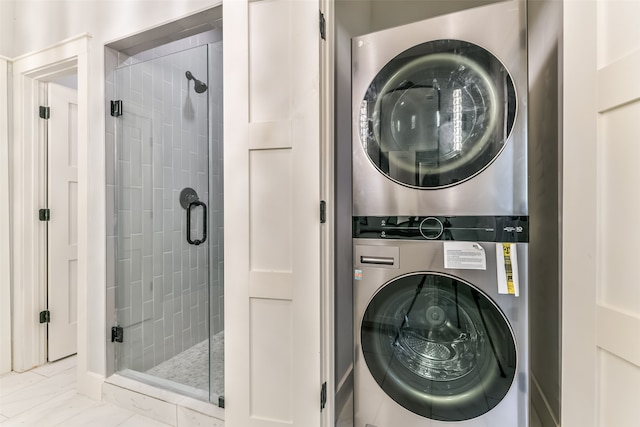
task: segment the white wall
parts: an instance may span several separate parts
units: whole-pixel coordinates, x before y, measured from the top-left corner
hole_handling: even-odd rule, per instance
[[[8,146],[9,142],[8,133],[8,62],[0,56],[0,374],[9,372],[12,366],[11,359],[11,323],[10,250],[9,203],[5,203],[9,201],[9,167]]]
[[[14,23],[15,17],[14,10],[15,1],[9,0],[10,1],[0,0],[0,55],[10,58],[13,56],[14,34]]]
[[[210,0],[162,0],[154,1],[134,0],[122,1],[108,0],[87,2],[66,0],[45,2],[28,0],[9,2],[3,0],[0,18],[0,26],[3,30],[1,49],[13,57],[39,50],[81,33],[90,33],[92,37],[88,52],[90,90],[88,111],[89,119],[88,167],[91,172],[88,185],[88,227],[91,231],[87,256],[87,276],[85,280],[89,317],[86,347],[79,350],[85,352],[88,372],[104,376],[106,363],[105,356],[106,335],[105,312],[106,301],[105,178],[105,127],[104,122],[105,106],[104,45],[109,42],[182,17],[213,6],[218,3]],[[17,17],[25,17],[12,23],[13,13],[3,13],[13,8]],[[8,27],[13,27],[13,35],[4,33]],[[9,201],[2,199],[0,206],[5,206]]]
[[[41,49],[57,42],[84,32],[92,34],[94,41],[100,45],[141,31],[212,6],[218,3],[210,0],[98,0],[94,1],[74,0],[41,1],[37,0],[17,0],[9,3],[14,3],[16,20],[14,25],[13,44],[13,52],[8,53],[14,57]],[[3,28],[9,17],[1,16]],[[102,73],[102,67],[93,71]],[[1,4],[7,0],[1,0]]]

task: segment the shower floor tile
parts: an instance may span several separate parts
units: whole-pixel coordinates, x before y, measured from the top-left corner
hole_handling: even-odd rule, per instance
[[[209,353],[211,356],[212,360],[211,367],[212,371],[211,380],[211,394],[219,396],[223,394],[224,388],[224,332],[220,332],[211,338],[210,354],[208,350],[208,341],[206,340],[199,343],[166,361],[146,371],[147,374],[176,383],[196,388],[197,389],[207,391],[209,390]]]

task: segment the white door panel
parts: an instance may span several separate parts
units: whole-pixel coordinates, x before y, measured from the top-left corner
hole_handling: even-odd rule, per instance
[[[598,195],[599,200],[598,231],[599,239],[596,307],[596,342],[599,363],[596,369],[600,390],[598,400],[599,426],[632,426],[640,417],[640,408],[637,402],[640,394],[640,294],[636,241],[632,236],[640,236],[640,226],[636,220],[624,220],[624,234],[620,233],[620,220],[627,217],[626,213],[637,212],[640,208],[640,199],[634,183],[640,182],[640,170],[637,166],[637,159],[640,154],[639,133],[637,129],[637,121],[640,114],[640,102],[633,100],[634,89],[626,89],[627,97],[618,98],[612,106],[602,89],[613,83],[610,79],[604,84],[600,78],[598,89],[601,100],[611,108],[598,111],[598,143],[599,151],[598,180],[599,184]],[[634,70],[634,74],[640,73],[640,54],[635,54],[633,58],[626,57],[623,61]],[[613,63],[599,73],[608,73],[608,68],[617,66]],[[613,97],[616,92],[620,94],[621,90],[614,90],[608,93]],[[625,85],[624,79],[617,79],[619,85]]]
[[[321,422],[320,393],[321,388],[320,339],[320,130],[320,36],[318,24],[319,1],[266,0],[260,1],[232,0],[225,3],[225,40],[232,40],[233,48],[224,51],[225,99],[225,186],[225,356],[225,423],[230,426],[261,427],[294,426],[317,427]]]
[[[563,2],[563,179],[563,325],[561,425],[586,427],[637,426],[640,415],[640,333],[640,293],[638,286],[637,238],[640,234],[640,224],[635,217],[640,205],[637,188],[640,176],[637,159],[640,154],[638,119],[640,112],[640,41],[637,23],[640,12],[640,0],[619,1],[611,0],[569,1]]]
[[[77,231],[78,182],[77,162],[78,158],[77,107],[77,94],[75,90],[55,84],[49,84],[49,104],[51,112],[48,122],[48,206],[51,212],[51,217],[48,223],[48,308],[51,314],[51,320],[48,326],[48,360],[52,361],[77,353]]]
[[[596,411],[598,415],[597,425],[603,427],[636,425],[640,416],[640,332],[640,291],[636,244],[640,231],[640,223],[633,218],[640,208],[640,193],[634,189],[640,180],[640,170],[637,159],[640,155],[640,133],[637,124],[640,113],[640,87],[637,77],[640,73],[640,43],[637,19],[640,14],[640,1],[618,1],[598,0],[597,27],[597,108],[597,180],[598,184],[597,193],[597,269],[595,305],[597,365],[595,369],[599,388]]]

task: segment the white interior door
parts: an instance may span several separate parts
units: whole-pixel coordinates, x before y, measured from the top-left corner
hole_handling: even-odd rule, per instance
[[[77,353],[77,248],[78,174],[77,170],[78,150],[77,113],[77,91],[55,84],[49,84],[48,98],[50,109],[50,117],[48,121],[48,206],[51,212],[49,221],[47,242],[48,248],[48,309],[51,314],[51,319],[48,325],[48,360],[52,361]]]
[[[640,181],[638,119],[640,115],[640,27],[636,24],[640,13],[640,1],[595,0],[564,3],[564,70],[563,249],[563,365],[561,426],[636,426],[640,417],[640,274],[636,247],[640,226],[635,214],[640,208],[640,195],[636,185]]]
[[[224,40],[234,47],[224,50],[225,208],[225,394],[225,423],[230,426],[259,427],[296,426],[317,427],[321,421],[320,294],[320,238],[321,234],[320,213],[320,57],[319,4],[318,0],[229,0],[224,7]]]
[[[600,387],[598,413],[600,426],[635,426],[640,418],[640,280],[635,238],[640,235],[640,224],[632,214],[630,218],[624,213],[638,212],[640,208],[640,193],[636,190],[640,177],[638,162],[640,155],[639,133],[637,123],[640,116],[640,85],[636,82],[640,71],[640,29],[636,23],[640,13],[640,1],[598,1],[598,22],[598,71],[597,75],[598,113],[598,230],[599,240],[596,309],[596,341],[598,349],[598,379]],[[625,232],[621,233],[621,219]]]

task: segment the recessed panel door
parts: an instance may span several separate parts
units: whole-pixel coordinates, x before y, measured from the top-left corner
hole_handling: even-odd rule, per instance
[[[326,83],[321,76],[319,60],[323,43],[318,26],[318,16],[321,3],[317,1],[241,1],[225,2],[225,40],[234,40],[233,49],[225,49],[225,141],[225,241],[225,323],[228,354],[226,361],[226,388],[229,405],[225,408],[225,423],[230,426],[259,427],[320,426],[322,417],[321,388],[324,381],[321,375],[321,254],[323,226],[320,222],[322,140],[320,126],[321,87]]]
[[[77,252],[78,214],[78,168],[77,90],[50,83],[48,87],[48,95],[51,114],[48,122],[48,204],[51,214],[48,226],[48,309],[51,314],[48,330],[48,361],[53,361],[77,353],[77,312],[78,256]]]

